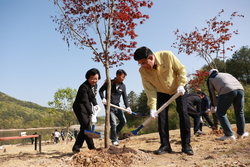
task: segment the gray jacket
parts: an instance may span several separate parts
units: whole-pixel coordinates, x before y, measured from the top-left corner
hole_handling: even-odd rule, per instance
[[[225,94],[238,89],[244,90],[243,86],[241,84],[235,77],[230,74],[226,73],[215,73],[211,75],[210,75],[207,81],[207,84],[209,92],[211,102],[211,106],[217,106],[217,100],[215,91],[216,92],[220,95]]]

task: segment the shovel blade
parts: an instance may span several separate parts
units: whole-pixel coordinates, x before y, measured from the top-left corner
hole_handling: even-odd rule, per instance
[[[141,125],[135,130],[134,130],[130,132],[134,135],[138,135],[138,133],[144,126],[145,125]]]
[[[84,130],[84,132],[88,137],[93,138],[100,138],[101,137],[101,133],[97,132],[94,131],[95,127],[95,125],[92,125],[91,131],[89,130]]]
[[[122,134],[122,136],[118,139],[121,140],[132,137],[133,136],[138,135],[138,133],[140,130],[141,129],[145,126],[141,125],[140,126],[140,127],[135,130],[132,131],[127,133]]]
[[[102,135],[98,132],[95,132],[87,130],[84,130],[84,132],[88,137],[93,138],[100,138],[101,136]]]
[[[133,112],[131,113],[137,117],[144,117],[149,116],[147,114],[143,113],[137,113]]]
[[[138,135],[138,131],[139,132],[137,129],[130,132],[134,135]]]

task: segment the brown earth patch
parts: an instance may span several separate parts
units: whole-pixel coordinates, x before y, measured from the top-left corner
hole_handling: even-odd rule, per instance
[[[7,167],[34,167],[81,167],[79,166],[94,167],[100,166],[107,167],[137,167],[156,166],[162,167],[169,166],[180,167],[184,166],[199,167],[211,166],[218,167],[237,167],[235,166],[245,167],[250,166],[250,137],[243,139],[239,139],[235,141],[218,141],[217,138],[223,136],[222,130],[214,131],[204,126],[203,130],[207,135],[193,136],[191,139],[191,144],[195,154],[191,156],[181,153],[181,148],[180,133],[178,129],[170,131],[170,142],[173,152],[161,155],[156,155],[152,153],[160,147],[159,133],[154,133],[143,135],[138,135],[132,136],[121,141],[119,146],[111,146],[108,148],[104,148],[104,139],[94,139],[96,150],[88,150],[85,142],[80,153],[74,154],[71,151],[74,141],[70,142],[67,144],[62,142],[58,144],[54,144],[46,142],[42,143],[42,154],[35,151],[33,145],[9,145],[3,146],[7,151],[0,150],[0,166]],[[246,124],[246,131],[250,133],[250,124]],[[234,131],[236,131],[235,125],[232,125]]]

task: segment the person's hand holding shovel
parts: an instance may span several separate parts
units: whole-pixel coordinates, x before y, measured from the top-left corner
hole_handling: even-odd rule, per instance
[[[126,111],[128,114],[132,114],[132,111],[130,107],[128,107],[127,106]]]
[[[97,117],[96,119],[98,112],[102,109],[97,105],[93,107],[93,113],[91,119],[92,123],[96,123],[97,121]]]

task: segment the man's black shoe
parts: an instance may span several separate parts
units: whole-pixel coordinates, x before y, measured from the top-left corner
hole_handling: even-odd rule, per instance
[[[73,147],[72,150],[75,154],[76,153],[80,152],[80,149],[78,148]]]
[[[154,154],[160,155],[166,153],[171,153],[172,151],[171,147],[169,146],[163,146],[159,148],[159,149],[154,152]]]
[[[194,153],[190,144],[184,144],[186,145],[182,148],[182,152],[188,155],[194,155]]]
[[[93,150],[97,148],[93,147],[91,148],[89,148],[89,150]]]
[[[81,151],[79,150],[73,149],[73,151],[72,149],[73,153],[77,153]]]

